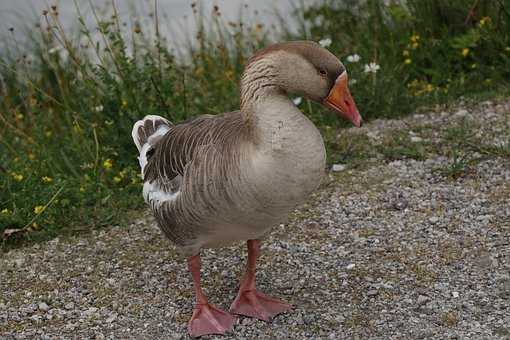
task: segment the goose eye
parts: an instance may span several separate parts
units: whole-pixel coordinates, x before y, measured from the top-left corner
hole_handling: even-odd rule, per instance
[[[322,76],[325,76],[327,74],[326,70],[322,69],[320,69],[319,72]]]

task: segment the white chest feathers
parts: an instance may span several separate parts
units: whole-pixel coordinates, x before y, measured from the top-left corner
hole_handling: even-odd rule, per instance
[[[143,190],[143,195],[145,202],[154,208],[158,208],[164,203],[169,203],[175,200],[181,193],[180,189],[180,185],[175,185],[176,190],[167,189],[166,191],[160,184],[158,180],[151,182],[148,181],[144,183]],[[178,176],[172,181],[180,183],[182,179],[181,176]]]

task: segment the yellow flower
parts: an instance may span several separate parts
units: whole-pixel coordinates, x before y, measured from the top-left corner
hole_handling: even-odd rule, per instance
[[[73,126],[73,131],[77,134],[81,134],[83,131],[80,126],[76,123]]]
[[[33,153],[29,153],[28,156],[28,157],[30,160],[34,160],[35,159],[35,155]]]
[[[117,176],[116,175],[113,179],[114,182],[116,183],[120,183],[122,180],[123,179]]]
[[[418,42],[414,42],[416,43],[412,43],[411,47],[414,49],[415,49],[419,46]]]
[[[128,106],[128,102],[126,100],[122,100],[122,108],[126,108]]]
[[[469,48],[463,48],[461,52],[461,53],[463,57],[467,57],[470,52]]]
[[[420,36],[416,34],[412,35],[410,39],[412,43],[416,43],[420,40]]]
[[[5,207],[2,211],[1,209],[1,214],[7,215],[10,214],[10,210],[6,208]]]
[[[231,70],[227,70],[225,73],[227,79],[233,79],[234,75],[234,72]]]
[[[404,64],[411,64],[412,62],[413,61],[409,58],[408,58],[404,60]]]
[[[434,90],[434,86],[431,84],[427,84],[425,87],[425,91],[428,92],[432,92]]]
[[[410,55],[410,52],[408,50],[404,50],[402,53],[404,57],[406,57]]]
[[[477,68],[477,64],[475,63],[474,62],[471,66],[472,69],[476,69]]]
[[[507,46],[505,49],[506,52],[510,52],[510,47]]]
[[[39,214],[43,212],[44,210],[44,206],[40,205],[34,207],[34,212],[35,214]]]
[[[85,192],[85,189],[82,185],[79,189],[80,192]]]
[[[52,178],[47,176],[43,176],[42,179],[43,182],[46,183],[50,183],[54,180]]]
[[[479,22],[479,27],[483,27],[490,21],[490,17],[486,17],[488,16],[481,18]]]
[[[24,116],[22,113],[18,113],[15,115],[16,119],[21,120],[25,117]]]
[[[49,138],[50,137],[52,136],[52,131],[49,131],[49,130],[45,132],[45,136]]]
[[[123,169],[123,170],[119,172],[119,176],[122,178],[124,178],[126,176],[127,170],[128,169]]]
[[[20,182],[23,180],[24,176],[21,174],[17,174],[13,172],[12,174],[11,174],[15,181]]]
[[[112,160],[110,159],[106,159],[103,163],[103,167],[108,170],[112,168],[113,164]]]

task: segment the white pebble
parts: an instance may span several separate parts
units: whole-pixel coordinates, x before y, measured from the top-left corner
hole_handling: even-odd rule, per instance
[[[333,172],[338,172],[342,171],[346,169],[346,165],[342,164],[333,164],[332,169]]]
[[[49,310],[49,306],[44,302],[42,302],[38,304],[38,309],[44,312],[47,312]]]

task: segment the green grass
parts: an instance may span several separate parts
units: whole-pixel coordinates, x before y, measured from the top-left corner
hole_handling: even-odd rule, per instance
[[[259,23],[225,22],[217,9],[211,15],[211,20],[205,20],[196,4],[194,8],[198,35],[192,37],[185,53],[187,62],[182,62],[163,42],[163,37],[146,35],[143,26],[127,32],[112,7],[113,15],[102,18],[95,12],[99,36],[92,35],[96,27],[86,27],[81,17],[76,24],[81,29],[79,39],[64,31],[58,16],[58,8],[50,8],[44,13],[37,31],[27,38],[30,44],[21,47],[13,38],[3,43],[6,48],[0,58],[0,232],[4,245],[49,238],[59,234],[77,232],[128,221],[143,207],[135,148],[130,137],[132,123],[149,113],[163,115],[176,122],[198,114],[224,112],[238,108],[238,81],[245,62],[255,50],[270,43],[270,30]],[[370,0],[365,3],[351,0],[320,2],[309,8],[296,7],[294,17],[302,28],[299,34],[286,32],[283,20],[279,40],[302,39],[321,40],[329,37],[332,43],[328,48],[344,61],[349,71],[353,95],[365,119],[401,117],[421,107],[454,102],[459,96],[491,96],[507,87],[510,76],[510,1],[474,2],[470,0],[406,1],[384,6],[381,1]],[[327,142],[330,162],[361,163],[380,151],[387,161],[402,158],[425,159],[429,151],[428,146],[409,142],[409,135],[397,134],[386,139],[384,149],[367,150],[367,136],[358,136],[348,141],[335,138],[347,124],[339,121],[318,105],[305,101],[299,106],[320,128]],[[459,155],[449,171],[453,177],[465,170],[464,159]],[[381,65],[377,73],[365,72],[365,65],[371,63]],[[477,151],[505,154],[509,151],[491,148]],[[348,62],[347,55],[360,55],[359,62]],[[154,25],[162,25],[155,16]]]

